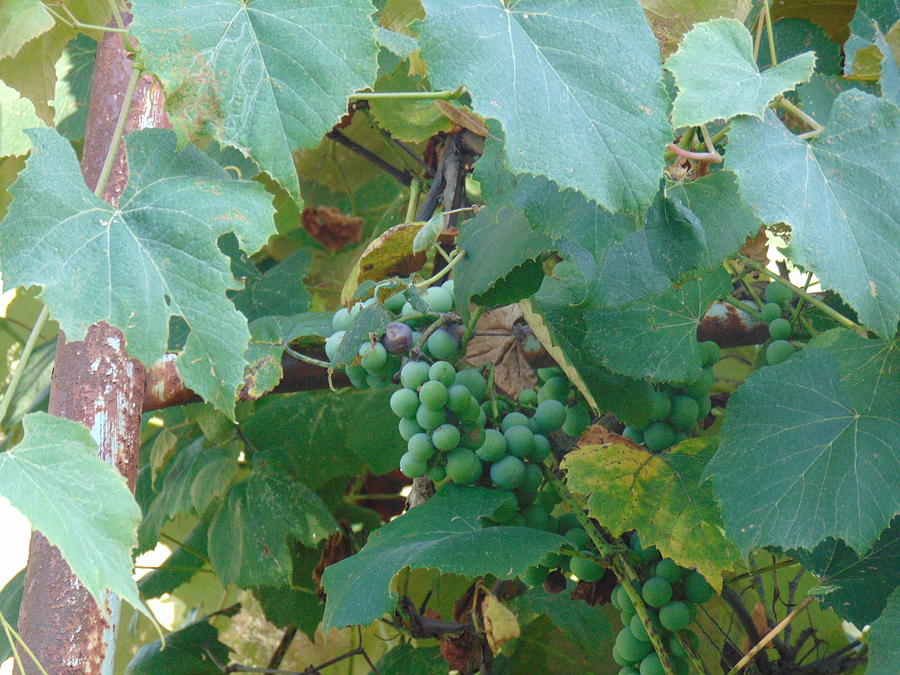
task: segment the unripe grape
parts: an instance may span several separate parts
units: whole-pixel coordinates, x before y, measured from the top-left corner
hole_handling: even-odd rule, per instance
[[[431,480],[436,483],[443,481],[446,477],[446,468],[442,465],[437,465],[429,468],[426,473]]]
[[[548,379],[540,389],[538,393],[538,401],[543,402],[544,400],[553,399],[565,403],[568,398],[570,387],[570,381],[565,376],[555,376]]]
[[[642,660],[640,666],[640,675],[665,675],[665,670],[658,655],[654,652],[653,652],[646,655]]]
[[[337,331],[327,338],[325,344],[325,353],[330,362],[334,360],[341,342],[345,334],[345,331]]]
[[[454,295],[455,289],[454,279],[448,279],[441,284],[441,288],[445,290],[452,296]]]
[[[581,549],[587,547],[590,543],[590,538],[586,531],[579,525],[568,530],[565,534],[565,538],[572,542],[577,548]]]
[[[644,432],[635,429],[632,427],[626,426],[622,433],[623,436],[639,444],[644,442]]]
[[[442,424],[433,431],[431,436],[432,442],[437,449],[447,452],[454,449],[459,445],[460,437],[459,429],[450,424]]]
[[[428,407],[423,404],[419,406],[416,415],[416,420],[423,429],[430,432],[446,422],[446,414],[442,407],[436,410]]]
[[[435,287],[429,287],[423,295],[423,299],[428,305],[432,312],[439,313],[443,313],[450,312],[453,307],[453,296],[440,286]]]
[[[528,423],[528,418],[523,414],[519,412],[511,412],[504,417],[501,423],[501,429],[504,433],[509,429],[515,426],[523,426],[527,427]]]
[[[457,412],[459,419],[464,422],[471,423],[480,423],[483,427],[484,422],[481,409],[477,402],[470,394],[468,401],[465,407],[461,410]]]
[[[385,308],[396,313],[401,311],[406,300],[403,291],[392,295],[385,300],[384,303]]]
[[[414,418],[419,405],[418,397],[415,391],[403,388],[394,392],[391,396],[389,405],[394,413],[399,417],[410,418]]]
[[[457,384],[453,384],[448,389],[448,401],[447,405],[450,410],[456,413],[466,410],[470,406],[470,401],[474,400],[468,390],[464,386]]]
[[[427,433],[417,433],[410,438],[407,443],[407,452],[418,460],[427,462],[434,454],[435,447]]]
[[[525,474],[525,466],[523,462],[516,457],[510,455],[506,455],[491,465],[490,471],[491,479],[496,486],[511,490],[519,486],[524,478]]]
[[[368,374],[362,366],[356,365],[348,365],[345,370],[345,373],[353,386],[359,389],[367,389],[367,378]]]
[[[634,666],[629,666],[631,665],[622,667],[618,672],[617,675],[640,675],[638,670],[633,667]]]
[[[669,419],[672,425],[677,429],[685,431],[691,428],[695,425],[699,412],[699,407],[697,401],[690,396],[680,394],[672,397],[672,408],[669,415]],[[645,441],[648,435],[645,432]]]
[[[551,378],[557,376],[564,376],[564,371],[559,366],[555,366],[551,367],[542,367],[537,369],[536,372],[538,378],[542,383],[545,382]]]
[[[612,657],[615,662],[620,665],[624,667],[630,666],[632,661],[622,656],[621,652],[617,644],[614,644],[612,651]]]
[[[539,466],[533,463],[525,463],[525,475],[521,484],[517,490],[516,495],[519,502],[521,504],[523,495],[530,495],[532,500],[528,503],[532,503],[543,480],[543,475]]]
[[[469,368],[457,372],[454,383],[465,386],[477,401],[481,401],[485,394],[487,386],[484,376],[476,369]]]
[[[781,307],[775,303],[764,303],[760,309],[760,314],[764,322],[768,323],[779,317],[781,314]]]
[[[765,288],[764,294],[766,302],[773,303],[782,304],[792,299],[793,293],[790,288],[787,287],[780,283],[774,282],[770,282]]]
[[[686,570],[678,565],[670,558],[665,558],[658,563],[654,572],[655,576],[666,579],[668,581],[672,584],[676,583],[684,574]]]
[[[626,626],[618,633],[615,641],[616,647],[624,658],[633,663],[642,659],[651,651],[651,644],[637,639],[633,634],[630,628]]]
[[[704,577],[695,571],[691,571],[686,576],[684,582],[684,590],[686,599],[692,603],[701,604],[712,598],[714,594],[714,590]]]
[[[793,354],[794,348],[792,344],[785,340],[775,340],[768,345],[766,349],[766,358],[769,364],[776,365],[784,361]]]
[[[431,380],[422,385],[419,392],[419,399],[424,406],[433,410],[440,410],[448,401],[448,392],[445,386],[439,382]]]
[[[472,451],[464,448],[458,448],[448,453],[446,468],[447,476],[456,483],[465,484],[473,483],[479,479],[482,473],[482,463]]]
[[[653,607],[661,607],[669,602],[672,597],[672,588],[670,583],[665,579],[658,577],[654,577],[647,580],[644,584],[642,590],[642,597],[647,604]]]
[[[343,307],[335,312],[332,318],[332,328],[336,331],[346,331],[350,326],[352,322],[352,318],[348,309]]]
[[[650,407],[650,418],[654,421],[664,420],[668,415],[671,409],[671,400],[669,395],[664,392],[656,391],[651,394]]]
[[[539,566],[534,566],[527,568],[521,576],[522,581],[529,586],[539,586],[545,581],[549,573],[549,569]]]
[[[406,476],[410,478],[416,478],[424,475],[427,469],[427,463],[415,457],[411,453],[407,452],[402,455],[399,461],[400,471]]]
[[[481,447],[485,440],[486,434],[484,427],[476,423],[465,423],[460,428],[460,446],[474,450],[476,450]]]
[[[481,446],[476,451],[477,456],[482,460],[488,462],[495,462],[504,456],[507,451],[507,443],[505,438],[502,433],[495,429],[487,429],[485,432],[485,439]]]
[[[537,406],[537,392],[532,389],[523,389],[517,398],[518,401],[521,406]]]
[[[511,454],[521,458],[527,457],[533,453],[535,449],[534,440],[534,435],[528,427],[519,425],[508,427],[504,434],[507,442],[508,452]]]
[[[366,374],[366,383],[369,388],[374,389],[381,389],[390,386],[392,383],[390,375],[383,372],[372,372]]]
[[[453,365],[445,361],[437,361],[429,367],[429,380],[438,381],[446,387],[453,385],[456,377],[456,370]]]
[[[399,322],[390,322],[385,329],[385,334],[382,338],[382,343],[387,351],[393,354],[403,354],[409,351],[413,345],[412,340],[412,330],[407,324]]]
[[[570,563],[570,572],[582,580],[588,582],[595,582],[602,578],[605,571],[603,567],[593,560],[590,560],[583,557],[573,557]],[[580,552],[586,555],[591,553],[587,551]]]
[[[650,641],[649,635],[641,620],[640,616],[635,613],[626,625],[628,625],[636,639],[646,642]],[[648,615],[651,617],[651,622],[655,625],[659,625],[653,609],[651,608],[647,608]]]
[[[540,432],[550,433],[561,428],[566,418],[566,406],[562,403],[554,399],[547,399],[538,405],[533,418]]]
[[[567,435],[578,438],[584,433],[590,424],[591,420],[590,413],[587,408],[581,405],[577,405],[566,408],[566,419],[562,428]]]
[[[674,441],[674,431],[670,425],[664,422],[655,422],[648,427],[644,434],[644,443],[648,449],[657,452],[665,449],[671,446]]]
[[[411,303],[407,301],[402,306],[400,313],[400,318],[406,321],[420,318],[424,315],[414,308]]]
[[[529,456],[530,459],[535,462],[543,462],[543,460],[551,454],[552,448],[549,440],[544,436],[540,434],[533,434],[533,449]]]
[[[691,623],[691,614],[686,603],[679,601],[672,601],[661,607],[659,611],[659,616],[660,622],[664,628],[673,632],[677,632]]]
[[[415,419],[405,418],[400,419],[398,427],[400,435],[404,440],[408,441],[413,436],[418,433],[422,433],[425,431],[423,427],[421,427]]]
[[[719,345],[712,341],[706,341],[698,343],[698,348],[703,366],[711,366],[717,362],[720,358],[721,352]]]
[[[407,361],[405,365],[400,370],[400,383],[408,389],[416,390],[424,383],[428,381],[428,364],[423,361]]]
[[[789,338],[792,331],[790,322],[783,318],[779,317],[770,322],[768,328],[770,337],[774,340],[781,340]]]
[[[428,338],[426,343],[430,352],[434,358],[449,361],[456,361],[459,356],[459,341],[457,337],[449,332],[446,328],[442,327],[433,332]]]
[[[379,343],[373,343],[368,341],[359,346],[358,353],[361,357],[360,364],[370,373],[375,373],[381,369],[387,361],[387,352],[384,346]]]
[[[698,420],[703,420],[708,416],[711,410],[712,404],[711,398],[707,395],[699,397],[694,397],[698,405]]]
[[[550,523],[550,515],[548,511],[542,507],[536,504],[532,504],[521,511],[527,525],[535,529],[548,530]]]

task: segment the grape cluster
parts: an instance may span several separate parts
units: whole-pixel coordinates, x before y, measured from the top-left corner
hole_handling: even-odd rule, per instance
[[[531,586],[543,585],[548,592],[560,592],[565,586],[564,578],[566,574],[572,574],[580,580],[588,582],[597,582],[604,576],[606,569],[598,562],[599,554],[587,533],[573,514],[566,513],[556,518],[550,516],[547,529],[564,536],[568,541],[561,552],[548,552],[537,565],[529,568],[522,575],[522,581]],[[552,510],[555,495],[551,489],[539,492],[536,504]],[[555,580],[561,580],[561,584],[557,585]]]
[[[715,382],[715,376],[712,366],[719,360],[720,350],[716,342],[707,341],[698,343],[698,351],[703,367],[697,380],[689,384],[667,386],[651,395],[650,421],[643,424],[628,424],[622,434],[637,443],[642,443],[652,452],[660,452],[686,439],[699,421],[705,419],[711,410],[712,403],[709,395]]]
[[[766,302],[760,307],[760,314],[767,323],[771,340],[765,350],[766,361],[771,365],[780,363],[787,359],[796,349],[789,340],[793,331],[790,321],[782,316],[784,306],[788,308],[793,296],[792,290],[781,284],[773,282],[766,286],[764,294]]]
[[[676,673],[688,673],[687,652],[682,643],[687,641],[696,649],[700,646],[698,636],[687,628],[694,620],[697,606],[709,600],[714,594],[713,589],[699,573],[681,567],[669,558],[661,559],[655,546],[642,548],[639,538],[635,533],[631,539],[631,548],[650,569],[650,575],[643,584],[628,581],[645,602],[651,622],[672,656]],[[664,670],[658,656],[626,590],[620,582],[612,592],[611,602],[619,611],[624,628],[617,634],[612,657],[622,668],[618,675],[664,675]]]

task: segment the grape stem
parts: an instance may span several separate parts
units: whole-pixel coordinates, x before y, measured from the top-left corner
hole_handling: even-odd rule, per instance
[[[445,267],[436,274],[426,280],[413,284],[417,288],[427,288],[447,275],[453,268],[465,255],[465,251],[461,249],[457,249],[451,256]]]
[[[615,545],[606,541],[599,529],[585,512],[585,505],[581,503],[577,496],[569,491],[562,481],[547,466],[542,466],[545,479],[554,489],[582,526],[604,560],[618,579],[633,605],[667,675],[675,675],[674,666],[662,640],[650,618],[645,604],[641,596],[630,582],[638,580],[638,576],[626,558],[627,553],[624,544]]]
[[[462,93],[461,90],[442,90],[440,91],[414,91],[392,92],[362,92],[351,94],[348,98],[349,101],[369,100],[380,99],[401,99],[424,100],[452,100],[460,97]]]
[[[405,219],[407,223],[412,222],[415,214],[421,189],[421,183],[417,180],[412,180],[410,186],[410,192]]]
[[[19,358],[18,363],[14,372],[0,402],[0,425],[4,420],[8,410],[27,365],[30,356],[44,326],[49,316],[49,308],[44,304],[30,332]]]
[[[477,307],[475,311],[472,314],[468,322],[467,322],[465,331],[460,341],[460,353],[465,354],[467,345],[473,336],[477,323],[485,310],[481,307]]]
[[[289,346],[285,346],[285,350],[289,355],[298,360],[307,363],[328,369],[332,368],[331,363],[305,355],[293,349]]]
[[[412,351],[416,351],[422,354],[422,349],[425,343],[430,336],[441,327],[450,323],[454,323],[459,321],[458,315],[454,312],[442,313],[423,333],[421,337],[414,347]]]

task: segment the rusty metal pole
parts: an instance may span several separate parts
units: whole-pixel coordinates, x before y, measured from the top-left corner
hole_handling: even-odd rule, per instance
[[[85,424],[99,445],[99,456],[116,466],[133,492],[139,460],[141,411],[145,380],[145,368],[127,355],[124,337],[118,329],[101,322],[90,327],[84,340],[67,343],[62,333],[59,337],[50,394],[49,413]],[[72,573],[58,551],[39,532],[32,532],[18,631],[46,671],[53,675],[112,674],[120,601],[108,593],[99,606]],[[111,141],[132,68],[119,35],[107,34],[98,47],[81,170],[90,189],[95,187]],[[162,92],[152,78],[144,76],[136,88],[125,129],[169,125],[164,113]],[[102,197],[115,205],[127,181],[127,166],[122,145]],[[40,669],[23,653],[26,675],[37,674]],[[94,486],[83,485],[84,492],[90,493]]]

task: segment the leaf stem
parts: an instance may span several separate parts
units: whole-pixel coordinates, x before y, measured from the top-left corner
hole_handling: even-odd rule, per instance
[[[410,193],[404,222],[413,222],[419,197],[421,190],[421,184],[418,180],[412,179],[410,185]]]
[[[471,315],[463,335],[460,341],[460,353],[465,354],[466,348],[474,333],[478,321],[484,312],[484,308],[479,306]]]
[[[796,566],[800,564],[800,563],[794,560],[786,560],[763,567],[758,568],[742,573],[727,580],[727,584],[732,584],[738,581],[758,575],[767,572],[787,567]]]
[[[30,332],[19,358],[19,361],[0,402],[0,425],[4,420],[17,388],[22,377],[33,349],[49,316],[49,308],[44,304]]]
[[[90,30],[113,33],[128,33],[127,29],[114,28],[112,27],[86,23],[79,21],[65,5],[60,5],[60,7],[70,18],[64,17],[57,13],[55,9],[48,4],[43,6],[52,17],[61,23],[73,28]]]
[[[737,276],[741,284],[756,304],[758,309],[754,314],[755,316],[759,316],[759,311],[764,303],[753,288],[744,278],[743,272],[733,268],[727,260],[722,264],[728,272]],[[747,311],[746,306],[741,308]]]
[[[719,156],[719,162],[723,161],[722,160],[715,148],[708,130],[706,124],[701,124],[700,128],[702,133],[704,142],[706,146],[708,152],[712,155]]]
[[[758,60],[758,57],[761,44],[763,28],[765,24],[765,14],[761,11],[758,16],[754,39],[753,52],[753,59],[755,64]]]
[[[728,673],[728,675],[733,675],[738,672],[745,666],[780,633],[803,611],[813,602],[813,597],[810,596],[802,603],[794,609],[742,657]]]
[[[289,355],[298,360],[307,363],[328,369],[332,368],[331,363],[305,355],[293,349],[289,346],[285,346],[285,350]]]
[[[777,61],[774,37],[773,24],[770,11],[769,0],[764,0],[763,5],[763,9],[767,31],[767,35],[771,66],[773,67],[777,65]]]
[[[714,163],[720,163],[724,160],[717,152],[697,152],[686,150],[673,143],[668,143],[667,148],[676,155],[689,159]]]
[[[462,93],[458,90],[443,90],[441,91],[416,91],[394,92],[360,92],[352,94],[348,97],[349,101],[384,99],[441,100],[449,100],[459,98]]]
[[[423,281],[413,284],[417,288],[426,288],[447,275],[453,268],[465,255],[465,251],[462,249],[457,249],[447,262],[447,265],[437,273],[431,277]]]
[[[801,120],[813,130],[799,135],[800,138],[806,139],[815,137],[824,130],[824,126],[819,123],[813,118],[783,96],[779,96],[773,104],[778,107],[782,108]]]
[[[97,197],[102,198],[113,166],[118,153],[119,145],[122,139],[125,124],[130,110],[135,89],[141,74],[141,69],[132,62],[130,79],[127,86],[117,122],[109,145],[102,169],[95,188],[94,193]]]
[[[738,254],[738,259],[762,274],[792,290],[794,293],[802,298],[834,320],[863,337],[868,337],[867,329],[849,319],[809,293],[770,271],[761,265],[741,254]]]

